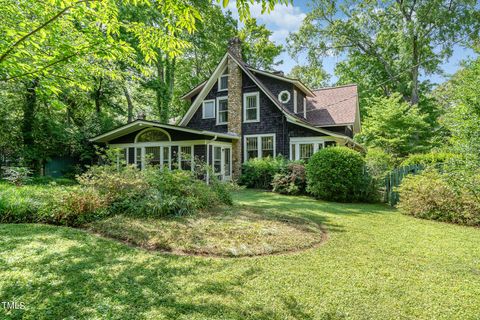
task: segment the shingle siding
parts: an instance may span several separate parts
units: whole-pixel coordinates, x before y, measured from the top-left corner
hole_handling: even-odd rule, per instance
[[[202,103],[199,107],[195,113],[192,118],[187,125],[188,127],[201,130],[205,130],[224,133],[228,132],[227,125],[216,125],[216,118],[207,119],[203,119],[202,108]],[[228,95],[228,91],[218,91],[218,82],[216,82],[204,100],[215,99],[215,112],[216,110],[217,106],[216,97],[223,97]],[[197,96],[191,98],[193,102]]]
[[[260,122],[243,123],[243,111],[242,114],[242,161],[244,158],[244,152],[243,148],[245,135],[269,134],[271,133],[275,134],[276,146],[276,153],[283,155],[288,158],[290,150],[289,143],[289,137],[306,137],[325,136],[327,135],[287,122],[285,116],[254,82],[253,80],[244,73],[242,73],[242,96],[244,93],[259,92],[260,96]],[[257,78],[276,96],[283,90],[289,90],[291,97],[290,101],[284,105],[292,112],[294,111],[294,85],[290,83],[258,74],[256,74]],[[227,125],[216,125],[216,119],[202,119],[202,106],[200,106],[186,127],[217,132],[227,132]],[[303,100],[305,96],[301,90],[297,89],[297,115],[303,118]],[[225,91],[217,92],[217,82],[213,87],[204,100],[215,99],[220,96],[224,96],[229,93]],[[335,132],[345,134],[348,132],[351,137],[351,130],[346,127],[333,127],[325,129]]]

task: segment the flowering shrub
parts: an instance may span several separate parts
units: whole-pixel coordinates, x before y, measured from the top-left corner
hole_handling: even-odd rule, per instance
[[[290,162],[287,166],[284,172],[279,173],[275,174],[274,178],[272,182],[273,191],[278,193],[285,194],[293,195],[300,194],[305,192],[306,184],[306,180],[305,165],[300,162]]]

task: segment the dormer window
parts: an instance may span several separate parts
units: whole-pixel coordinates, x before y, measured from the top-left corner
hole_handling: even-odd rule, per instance
[[[218,80],[218,91],[227,91],[228,89],[228,74],[224,74],[220,76]]]
[[[285,90],[283,91],[281,91],[278,96],[279,101],[283,103],[288,103],[290,100],[291,96],[289,91]]]

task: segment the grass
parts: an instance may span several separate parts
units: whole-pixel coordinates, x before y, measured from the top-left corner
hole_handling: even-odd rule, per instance
[[[299,253],[233,259],[167,255],[131,247],[116,241],[102,238],[81,230],[43,225],[0,225],[0,301],[24,302],[25,310],[0,310],[0,319],[53,319],[64,318],[113,319],[402,319],[477,319],[480,312],[480,229],[417,219],[402,215],[382,205],[340,204],[317,201],[304,197],[290,197],[249,190],[237,193],[236,198],[237,203],[252,206],[269,214],[280,211],[287,216],[305,218],[324,225],[329,230],[329,240],[323,245]]]
[[[190,254],[220,256],[250,256],[295,251],[311,247],[322,242],[324,234],[319,226],[310,220],[286,216],[278,212],[267,214],[247,205],[231,207],[221,207],[191,216],[175,217],[159,219],[151,218],[136,218],[118,215],[104,220],[94,222],[89,225],[89,229],[94,232],[105,236],[117,239],[148,249],[167,251],[179,254]]]

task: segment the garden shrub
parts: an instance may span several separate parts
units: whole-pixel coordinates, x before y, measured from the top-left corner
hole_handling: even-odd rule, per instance
[[[285,194],[294,195],[304,193],[306,188],[306,178],[305,165],[300,162],[289,162],[284,172],[278,173],[274,176],[272,183],[273,191],[278,193]]]
[[[449,160],[458,156],[453,153],[445,152],[432,152],[428,153],[418,154],[413,154],[409,155],[406,159],[402,161],[401,166],[418,165],[429,166],[447,162]]]
[[[274,158],[270,157],[262,158],[257,158],[251,159],[244,163],[242,167],[242,174],[240,178],[240,184],[244,185],[250,188],[271,189],[271,184],[276,173],[281,173],[286,167],[287,162],[284,157],[279,156]]]
[[[147,182],[144,178],[144,172],[131,165],[118,168],[114,165],[106,165],[104,166],[92,166],[83,174],[77,177],[78,182],[83,186],[95,188],[102,195],[107,198],[107,201],[111,203],[126,201],[140,197],[145,193],[149,186]]]
[[[18,186],[18,185],[22,185],[26,183],[30,180],[31,180],[32,170],[26,167],[4,167],[2,168],[3,174],[3,178],[7,181]]]
[[[46,205],[39,210],[40,222],[72,226],[77,226],[99,219],[108,215],[108,206],[109,204],[106,198],[95,189],[90,187],[75,187],[59,193],[46,203]]]
[[[346,147],[331,147],[322,149],[313,155],[310,159],[306,167],[307,181],[307,191],[317,198],[327,200],[343,202],[356,201],[372,201],[376,196],[375,188],[372,185],[372,181],[365,169],[365,162],[360,153]]]
[[[395,161],[392,155],[389,154],[380,149],[376,148],[370,148],[366,154],[365,157],[366,166],[369,174],[375,179],[380,180],[384,179],[389,172],[395,167]]]
[[[455,189],[449,181],[447,176],[434,170],[426,170],[421,173],[416,175],[410,175],[404,178],[398,190],[400,198],[398,206],[402,213],[420,218],[435,220],[474,226],[480,226],[480,202],[476,199],[474,194],[470,193],[467,189]]]

